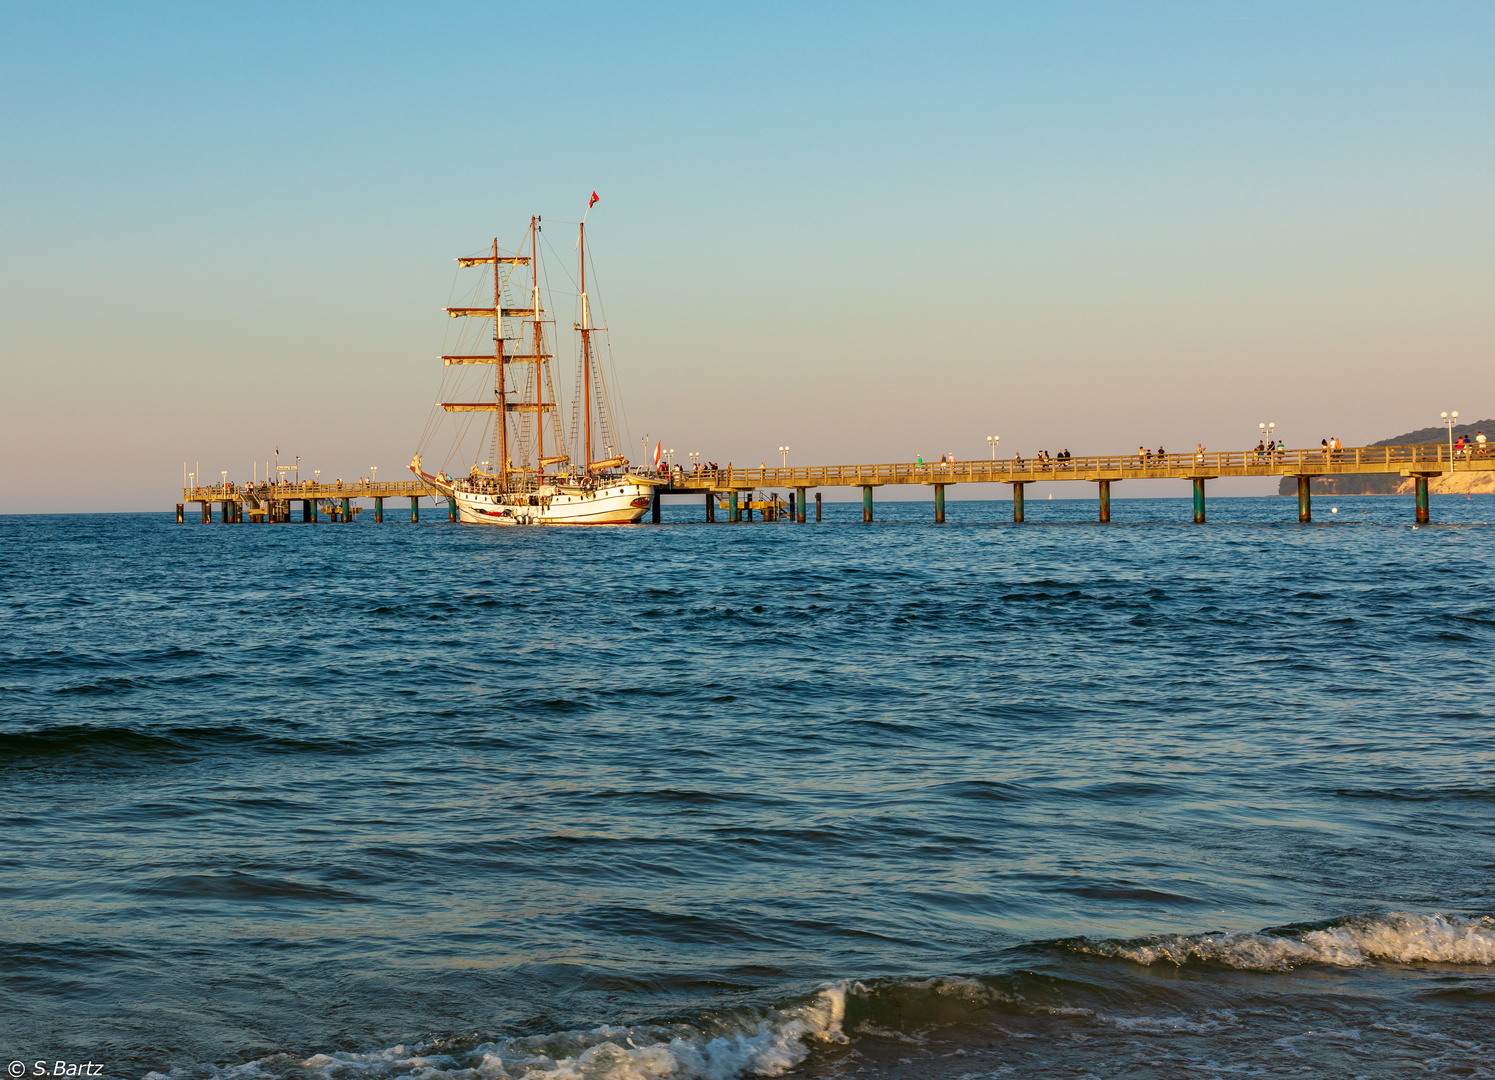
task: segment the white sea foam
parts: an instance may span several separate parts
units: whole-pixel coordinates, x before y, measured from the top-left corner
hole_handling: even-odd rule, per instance
[[[457,1052],[440,1053],[438,1047],[394,1047],[371,1053],[317,1054],[301,1061],[279,1054],[217,1072],[221,1080],[257,1080],[270,1077],[317,1077],[327,1080],[536,1080],[733,1080],[744,1077],[780,1075],[807,1059],[813,1043],[846,1042],[841,1026],[845,1016],[846,986],[828,986],[806,1002],[782,1008],[717,1017],[709,1028],[689,1025],[614,1027],[488,1042]]]
[[[1495,922],[1493,918],[1394,913],[1345,919],[1324,928],[1285,934],[1251,932],[1193,935],[1172,935],[1120,942],[1087,942],[1077,947],[1086,952],[1129,959],[1141,964],[1207,962],[1248,970],[1284,970],[1307,964],[1353,967],[1377,963],[1439,963],[1495,965]]]

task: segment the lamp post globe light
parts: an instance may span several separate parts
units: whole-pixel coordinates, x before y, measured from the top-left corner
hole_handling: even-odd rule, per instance
[[[1447,425],[1450,456],[1450,464],[1452,467],[1453,457],[1453,441],[1452,428],[1458,418],[1459,414],[1456,410],[1451,412],[1444,412],[1440,413],[1440,417]]]
[[[995,461],[997,445],[1000,440],[1000,436],[994,435],[988,435],[987,439],[990,448],[991,460]]]
[[[787,454],[791,448],[786,444],[785,446],[780,446],[778,449],[781,454],[781,467],[787,467]]]

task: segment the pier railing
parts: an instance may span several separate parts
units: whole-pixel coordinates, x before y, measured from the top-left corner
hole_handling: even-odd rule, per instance
[[[979,460],[842,465],[704,469],[658,473],[658,483],[673,491],[742,490],[763,487],[797,488],[907,484],[1019,483],[1061,480],[1182,479],[1233,476],[1310,476],[1373,473],[1438,474],[1460,470],[1495,471],[1495,456],[1476,447],[1451,451],[1447,443],[1406,446],[1358,447],[1330,450],[1318,448],[1160,454],[1149,452],[1052,460],[1019,457]],[[184,488],[184,502],[312,500],[439,496],[440,491],[413,477],[394,481],[305,482],[286,484],[213,485]],[[640,470],[636,475],[652,480],[655,474]]]
[[[760,487],[878,486],[892,484],[939,484],[1059,480],[1335,474],[1409,471],[1437,474],[1467,467],[1484,471],[1495,467],[1495,456],[1477,454],[1475,450],[1451,453],[1447,444],[1409,446],[1361,447],[1327,450],[1319,448],[1264,451],[1211,451],[1162,455],[1152,452],[1045,460],[1020,457],[980,460],[849,465],[703,469],[673,474],[672,487],[726,489]]]
[[[256,483],[244,484],[231,483],[184,488],[184,502],[233,500],[246,497],[265,500],[339,499],[436,496],[441,493],[423,481],[412,477],[405,480],[376,482],[364,480],[320,483],[315,481],[277,484]]]

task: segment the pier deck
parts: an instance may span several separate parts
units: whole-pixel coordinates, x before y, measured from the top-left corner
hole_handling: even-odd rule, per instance
[[[873,521],[872,489],[890,485],[921,485],[935,488],[935,521],[944,521],[944,488],[958,483],[1012,484],[1015,521],[1023,521],[1023,490],[1027,483],[1086,480],[1098,484],[1100,522],[1110,520],[1110,484],[1126,480],[1188,479],[1194,483],[1194,521],[1205,521],[1204,482],[1227,477],[1296,477],[1300,521],[1311,521],[1310,480],[1319,476],[1391,473],[1415,479],[1417,521],[1428,521],[1428,479],[1452,472],[1495,472],[1495,454],[1454,450],[1443,443],[1413,446],[1357,447],[1333,451],[1317,449],[1094,456],[1045,461],[1021,458],[920,463],[699,469],[632,474],[636,480],[654,485],[653,521],[659,521],[659,498],[664,495],[705,495],[708,520],[714,520],[714,496],[730,498],[730,521],[742,520],[738,494],[766,488],[792,489],[790,519],[806,521],[806,492],[825,487],[862,487],[864,521]],[[183,503],[201,503],[201,521],[211,521],[210,505],[221,503],[225,522],[243,521],[246,509],[251,520],[290,521],[290,503],[302,502],[302,521],[319,521],[318,504],[332,501],[338,519],[351,520],[353,500],[373,499],[376,520],[382,520],[384,498],[410,498],[412,519],[417,519],[420,497],[441,498],[441,492],[415,477],[398,481],[199,486],[184,489],[176,520],[184,521]],[[820,519],[820,498],[816,495],[816,520]]]
[[[1094,456],[1044,462],[1028,459],[975,460],[941,463],[895,463],[868,465],[801,466],[721,469],[674,474],[666,493],[782,487],[878,486],[896,484],[1031,483],[1051,481],[1306,476],[1392,473],[1437,476],[1450,471],[1495,471],[1495,455],[1451,458],[1446,445],[1347,448],[1329,452],[1317,450],[1207,452],[1196,454]]]

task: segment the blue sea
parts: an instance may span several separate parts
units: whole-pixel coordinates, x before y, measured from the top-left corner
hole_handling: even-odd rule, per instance
[[[824,523],[705,524],[699,502],[665,506],[666,525],[584,530],[463,527],[426,508],[419,523],[176,525],[171,514],[0,517],[0,813],[0,1052],[25,1072],[90,1062],[129,1080],[642,1080],[646,1078],[1495,1076],[1495,527],[1495,497],[1433,497],[1433,524],[1414,529],[1411,497],[1315,498],[1315,523],[1299,526],[1293,498],[1211,498],[1208,525],[1192,525],[1189,499],[1118,499],[1104,527],[1091,501],[1029,500],[1023,526],[1004,502],[952,502],[940,527],[929,503],[879,503],[869,526],[858,503],[826,503]]]

